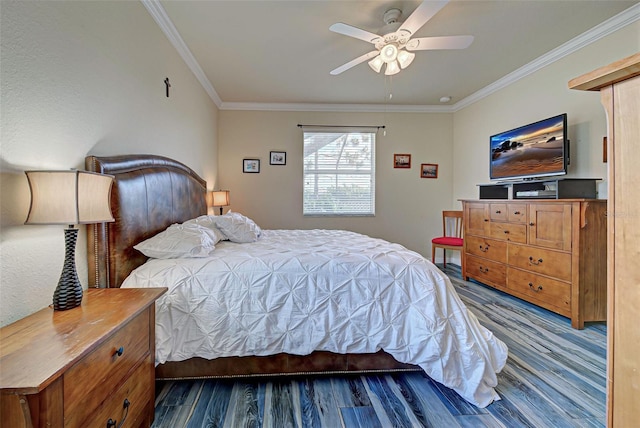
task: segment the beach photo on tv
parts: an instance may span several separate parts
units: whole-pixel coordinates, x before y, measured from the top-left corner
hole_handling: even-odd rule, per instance
[[[542,121],[517,129],[496,135],[491,137],[491,174],[492,178],[535,175],[544,175],[564,172],[564,118],[560,116]]]

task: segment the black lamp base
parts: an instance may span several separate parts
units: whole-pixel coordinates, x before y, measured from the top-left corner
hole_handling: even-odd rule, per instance
[[[53,296],[53,306],[54,310],[66,310],[71,309],[80,305],[82,300],[83,294],[82,286],[78,279],[75,262],[75,250],[78,232],[78,229],[70,227],[65,230],[65,259],[61,276]]]

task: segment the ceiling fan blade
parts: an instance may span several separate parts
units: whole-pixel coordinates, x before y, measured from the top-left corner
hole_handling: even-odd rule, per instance
[[[412,36],[430,19],[447,4],[449,0],[440,0],[438,1],[424,0],[418,7],[403,23],[398,31],[406,31]]]
[[[379,54],[379,50],[374,50],[359,57],[335,69],[330,72],[331,75],[337,75],[361,63],[373,58]]]
[[[429,37],[410,39],[405,48],[410,51],[423,50],[435,50],[458,49],[465,49],[473,42],[474,38],[473,36],[443,36],[439,37]]]
[[[382,37],[375,34],[344,23],[336,23],[331,25],[329,29],[334,32],[359,39],[371,43],[376,43],[374,42]]]

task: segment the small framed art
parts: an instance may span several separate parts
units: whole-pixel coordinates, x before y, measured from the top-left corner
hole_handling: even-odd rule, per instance
[[[286,152],[278,151],[271,151],[270,154],[270,164],[273,165],[286,165]]]
[[[436,164],[421,164],[420,173],[420,177],[423,178],[437,178],[438,176],[438,165]]]
[[[394,168],[411,168],[411,154],[394,154]]]
[[[258,159],[243,159],[243,173],[259,173],[260,171],[260,160]]]

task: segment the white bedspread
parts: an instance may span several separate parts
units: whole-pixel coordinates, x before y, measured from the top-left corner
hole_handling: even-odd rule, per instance
[[[270,355],[282,352],[303,355],[319,350],[341,353],[369,353],[383,349],[399,361],[420,365],[431,378],[455,390],[468,401],[482,407],[499,398],[493,388],[497,383],[496,375],[506,363],[507,348],[469,312],[457,295],[447,276],[420,255],[397,244],[351,232],[332,230],[265,230],[258,242],[246,244],[219,242],[212,256],[205,258],[159,260],[151,259],[128,276],[122,287],[169,287],[168,292],[156,303],[156,362],[179,361],[197,356],[209,359],[227,356]]]

